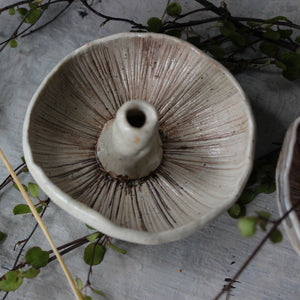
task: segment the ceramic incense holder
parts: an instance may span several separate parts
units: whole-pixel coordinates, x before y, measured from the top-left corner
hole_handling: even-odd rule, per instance
[[[252,167],[255,132],[252,113],[245,94],[233,76],[221,65],[190,44],[176,38],[160,34],[144,33],[121,33],[91,42],[70,54],[57,65],[43,81],[30,102],[24,124],[24,154],[30,171],[37,182],[53,201],[77,218],[112,237],[142,244],[157,244],[182,238],[196,231],[230,207],[238,198],[246,182]]]

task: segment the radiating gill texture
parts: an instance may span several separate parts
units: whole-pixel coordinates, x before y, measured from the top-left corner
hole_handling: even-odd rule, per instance
[[[292,160],[290,168],[289,178],[290,184],[290,195],[291,205],[295,204],[300,201],[300,171],[299,173],[300,167],[300,127],[298,124],[296,141],[294,146]],[[296,207],[295,211],[299,219],[300,219],[300,206]]]
[[[147,232],[158,232],[179,227],[209,213],[212,208],[219,206],[229,198],[234,198],[248,168],[244,167],[250,155],[248,110],[244,96],[224,71],[201,53],[183,43],[155,38],[143,38],[135,36],[124,39],[111,40],[108,44],[91,44],[85,53],[81,52],[75,57],[66,61],[59,71],[53,75],[41,92],[33,110],[30,125],[30,144],[35,162],[41,167],[52,182],[75,199],[86,204],[108,218],[114,223],[124,227]],[[122,182],[111,178],[97,162],[95,154],[95,147],[101,130],[106,122],[115,117],[117,110],[125,102],[133,99],[146,100],[155,105],[159,115],[159,128],[162,138],[164,155],[161,166],[149,177],[134,181]]]

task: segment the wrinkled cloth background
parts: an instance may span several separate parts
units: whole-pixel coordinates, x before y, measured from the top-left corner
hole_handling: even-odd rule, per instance
[[[102,264],[94,267],[91,279],[93,286],[105,292],[108,298],[117,300],[164,299],[212,299],[226,283],[223,279],[232,277],[260,240],[261,233],[250,239],[240,238],[235,221],[225,213],[202,230],[183,240],[157,246],[144,246],[118,241],[114,243],[128,251],[125,256],[111,250],[108,251]],[[14,49],[7,47],[0,55],[0,146],[13,166],[19,165],[22,154],[22,126],[27,106],[33,94],[45,76],[62,58],[75,49],[92,40],[115,33],[130,30],[130,25],[118,22],[108,22],[105,26],[99,27],[103,20],[90,12],[83,19],[79,14],[86,11],[79,1],[75,1],[69,9],[58,19],[44,29],[28,37],[19,40],[19,46]],[[281,143],[288,125],[300,114],[300,81],[290,82],[282,78],[278,71],[270,68],[259,71],[250,70],[237,76],[252,105],[257,124],[257,156],[267,153],[275,148],[274,143]],[[233,299],[250,300],[254,299],[291,300],[300,298],[300,258],[296,255],[285,235],[283,242],[277,245],[272,245],[268,242],[242,275],[232,291]],[[0,194],[0,230],[7,233],[8,237],[0,246],[0,275],[4,274],[12,265],[17,253],[12,250],[15,243],[27,237],[35,223],[31,216],[13,216],[12,210],[15,205],[24,202],[18,191],[8,186]],[[29,299],[33,300],[48,299],[59,299],[70,300],[74,297],[58,263],[50,263],[34,280],[25,280],[19,290],[9,295],[8,299]],[[300,23],[299,11],[300,5],[299,0],[247,0],[241,1],[231,0],[226,2],[233,15],[263,18],[269,18],[279,15],[286,16],[296,23]],[[149,17],[162,15],[167,1],[155,0],[150,1],[128,0],[95,1],[96,7],[109,15],[126,17],[145,24]],[[57,246],[66,243],[89,233],[85,225],[52,203],[45,215],[44,220]],[[82,247],[63,257],[73,276],[78,277],[85,283],[88,267],[82,259],[84,248]],[[248,211],[269,210],[274,217],[278,216],[275,192],[270,195],[260,195],[249,207]],[[17,15],[11,16],[5,11],[0,17],[0,41],[4,40],[13,32],[17,25]],[[51,249],[39,229],[28,246],[39,246],[46,250]],[[194,1],[179,1],[185,11],[201,7]],[[0,182],[8,175],[2,163],[0,169]],[[65,4],[57,4],[57,8],[48,14],[54,16]],[[32,180],[28,174],[19,178],[25,183]],[[0,0],[0,7],[10,4],[12,0]],[[94,295],[92,299],[101,299],[101,296]]]

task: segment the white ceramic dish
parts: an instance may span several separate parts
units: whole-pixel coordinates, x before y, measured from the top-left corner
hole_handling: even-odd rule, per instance
[[[228,208],[236,201],[246,182],[252,167],[255,136],[255,128],[252,113],[245,94],[233,76],[221,65],[190,44],[176,38],[158,34],[122,33],[91,42],[70,54],[57,65],[43,81],[30,102],[24,124],[23,144],[25,157],[30,171],[41,188],[61,207],[84,222],[115,238],[143,244],[156,244],[182,238],[202,227]],[[104,125],[114,117],[122,104],[133,99],[148,101],[154,106],[158,114],[158,127],[163,149],[163,158],[158,168],[148,176],[139,179],[126,181],[110,177],[96,157],[96,145]]]
[[[298,117],[290,126],[285,136],[284,142],[281,151],[276,171],[277,189],[277,196],[279,211],[281,216],[285,213],[298,201],[300,201],[300,117]],[[298,254],[300,255],[300,224],[299,220],[300,214],[300,207],[298,206],[295,210],[291,212],[283,222],[284,226],[292,245]]]

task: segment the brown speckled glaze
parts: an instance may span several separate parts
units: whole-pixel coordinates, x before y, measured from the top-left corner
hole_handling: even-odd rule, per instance
[[[174,240],[191,233],[204,225],[230,206],[238,196],[246,181],[252,166],[254,137],[254,125],[251,110],[243,91],[228,71],[216,62],[189,44],[174,38],[156,34],[139,34],[127,33],[109,37],[90,43],[68,56],[46,78],[34,96],[28,110],[24,126],[24,151],[29,168],[36,180],[50,197],[59,205],[92,226],[114,237],[134,242],[152,244]],[[105,123],[115,117],[117,110],[123,103],[133,99],[147,100],[154,105],[159,115],[159,130],[163,145],[163,157],[161,165],[149,176],[136,180],[115,179],[105,172],[95,155],[97,140]]]
[[[298,117],[290,126],[286,134],[280,155],[277,167],[277,188],[279,208],[281,215],[288,211],[292,206],[300,201],[300,129],[300,117]],[[300,255],[300,205],[284,220],[284,225],[292,244],[299,255]]]

